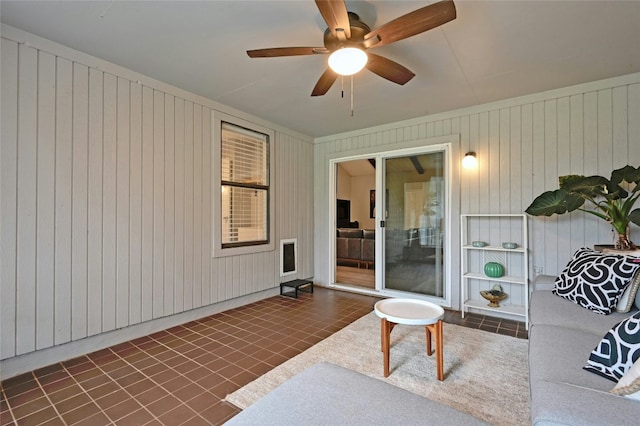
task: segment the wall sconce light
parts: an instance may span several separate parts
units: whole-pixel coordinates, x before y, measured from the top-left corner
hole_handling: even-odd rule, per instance
[[[472,169],[476,168],[477,164],[476,152],[467,152],[464,157],[462,161],[462,164],[463,168],[468,169]]]
[[[352,75],[363,69],[367,62],[368,58],[366,53],[361,49],[353,47],[344,47],[346,48],[341,48],[335,51],[329,56],[328,63],[331,69],[340,75],[347,76]]]

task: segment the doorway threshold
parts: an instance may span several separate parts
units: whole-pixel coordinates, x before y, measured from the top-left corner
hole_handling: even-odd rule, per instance
[[[372,296],[379,297],[384,297],[380,291],[373,289],[350,284],[342,283],[334,283],[329,285],[326,287],[333,289],[355,293],[359,294]]]

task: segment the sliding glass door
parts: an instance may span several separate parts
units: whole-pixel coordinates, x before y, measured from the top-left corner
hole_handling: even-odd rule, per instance
[[[383,158],[382,176],[383,194],[378,206],[384,205],[384,211],[376,217],[384,236],[379,260],[383,266],[380,276],[382,282],[379,286],[386,290],[406,292],[439,298],[446,297],[446,274],[444,250],[447,243],[445,238],[448,221],[447,213],[448,209],[447,154],[446,146],[430,151],[424,151],[414,154]]]

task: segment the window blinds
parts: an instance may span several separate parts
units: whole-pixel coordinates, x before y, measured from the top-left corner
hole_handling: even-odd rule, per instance
[[[222,245],[230,245],[249,244],[268,240],[268,193],[269,189],[268,154],[268,136],[228,123],[223,122],[221,131],[222,139],[222,159],[221,166],[223,222],[222,227]]]

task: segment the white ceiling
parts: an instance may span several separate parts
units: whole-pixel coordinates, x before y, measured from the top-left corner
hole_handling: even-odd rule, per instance
[[[249,49],[290,46],[321,46],[325,25],[313,1],[13,1],[1,0],[0,17],[2,22],[90,54],[308,135],[318,137],[386,123],[640,71],[640,1],[456,1],[457,19],[431,31],[373,50],[408,67],[417,75],[403,87],[393,84],[365,70],[354,78],[355,114],[350,116],[349,91],[340,99],[340,79],[325,96],[311,98],[310,93],[326,65],[326,55],[250,59],[245,52]],[[347,8],[356,13],[372,28],[432,2],[426,1],[346,1]]]
[[[353,160],[341,162],[339,164],[351,177],[358,176],[364,176],[375,175],[375,169],[369,161],[365,159],[361,159],[357,160]]]

